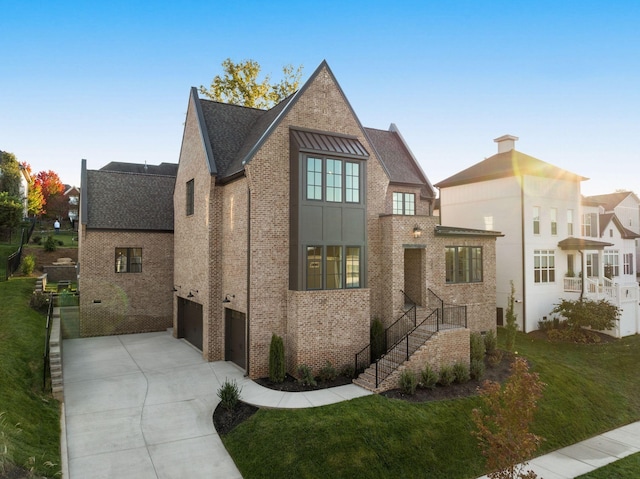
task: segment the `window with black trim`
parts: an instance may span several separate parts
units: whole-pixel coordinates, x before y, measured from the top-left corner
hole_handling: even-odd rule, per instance
[[[405,193],[393,192],[393,214],[402,215],[415,215],[415,193]]]
[[[361,284],[361,246],[347,246],[329,245],[327,246],[306,246],[306,266],[307,290],[330,289],[359,288]]]
[[[115,248],[115,273],[138,273],[142,272],[142,248]]]
[[[307,156],[306,161],[305,183],[306,187],[305,199],[310,200],[316,200],[337,203],[361,203],[361,170],[360,163],[352,161],[343,160],[327,157]]]
[[[194,179],[190,179],[186,184],[186,215],[188,216],[194,214]]]
[[[447,246],[445,249],[445,275],[446,283],[464,283],[483,282],[483,276],[482,247],[476,246]]]

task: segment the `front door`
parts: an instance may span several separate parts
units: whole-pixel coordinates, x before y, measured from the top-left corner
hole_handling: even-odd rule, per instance
[[[225,360],[233,362],[242,368],[246,369],[246,317],[244,313],[230,309],[225,309]]]
[[[188,300],[184,298],[178,297],[178,338],[184,338],[201,351],[203,346],[202,306],[198,303]]]

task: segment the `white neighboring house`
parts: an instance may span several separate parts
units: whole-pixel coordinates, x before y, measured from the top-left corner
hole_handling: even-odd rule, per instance
[[[628,191],[619,191],[614,193],[585,197],[585,201],[599,205],[602,213],[614,213],[619,220],[623,227],[635,233],[640,234],[640,200],[635,193]],[[635,238],[635,245],[636,259],[635,268],[636,276],[640,276],[640,238]]]
[[[627,273],[610,280],[604,276],[604,261],[614,258],[616,249],[620,254],[629,252],[630,236],[616,228],[612,237],[601,238],[599,223],[600,206],[583,206],[580,185],[586,178],[517,151],[514,147],[518,137],[506,135],[494,140],[498,143],[498,153],[436,184],[440,191],[440,214],[442,222],[470,228],[501,231],[505,236],[497,239],[496,248],[497,275],[496,296],[498,325],[502,320],[507,308],[512,282],[515,290],[515,307],[520,329],[526,332],[538,329],[539,321],[551,318],[551,311],[561,298],[575,300],[581,297],[595,299],[603,297],[619,306],[624,298],[624,319],[616,331],[608,332],[616,336],[632,334],[638,331],[638,286]],[[635,248],[632,248],[633,260],[635,264]],[[582,281],[583,271],[587,279]]]
[[[29,188],[30,176],[27,170],[24,166],[20,165],[19,167],[20,171],[20,182],[19,191],[21,200],[23,204],[23,217],[26,218],[28,217],[28,194]]]

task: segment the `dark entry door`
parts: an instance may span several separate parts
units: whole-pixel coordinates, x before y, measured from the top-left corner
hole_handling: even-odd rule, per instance
[[[246,317],[244,313],[229,309],[225,309],[225,359],[235,363],[242,368],[246,370],[246,355],[245,351],[246,339],[245,331],[246,321]]]
[[[178,297],[178,337],[184,338],[197,348],[202,350],[203,344],[203,338],[202,305],[184,298]]]

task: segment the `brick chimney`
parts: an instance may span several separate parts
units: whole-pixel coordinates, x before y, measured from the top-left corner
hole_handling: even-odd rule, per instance
[[[498,153],[502,153],[510,151],[515,149],[515,143],[519,138],[515,136],[511,135],[504,135],[500,137],[495,139],[494,138],[494,142],[498,143]]]

